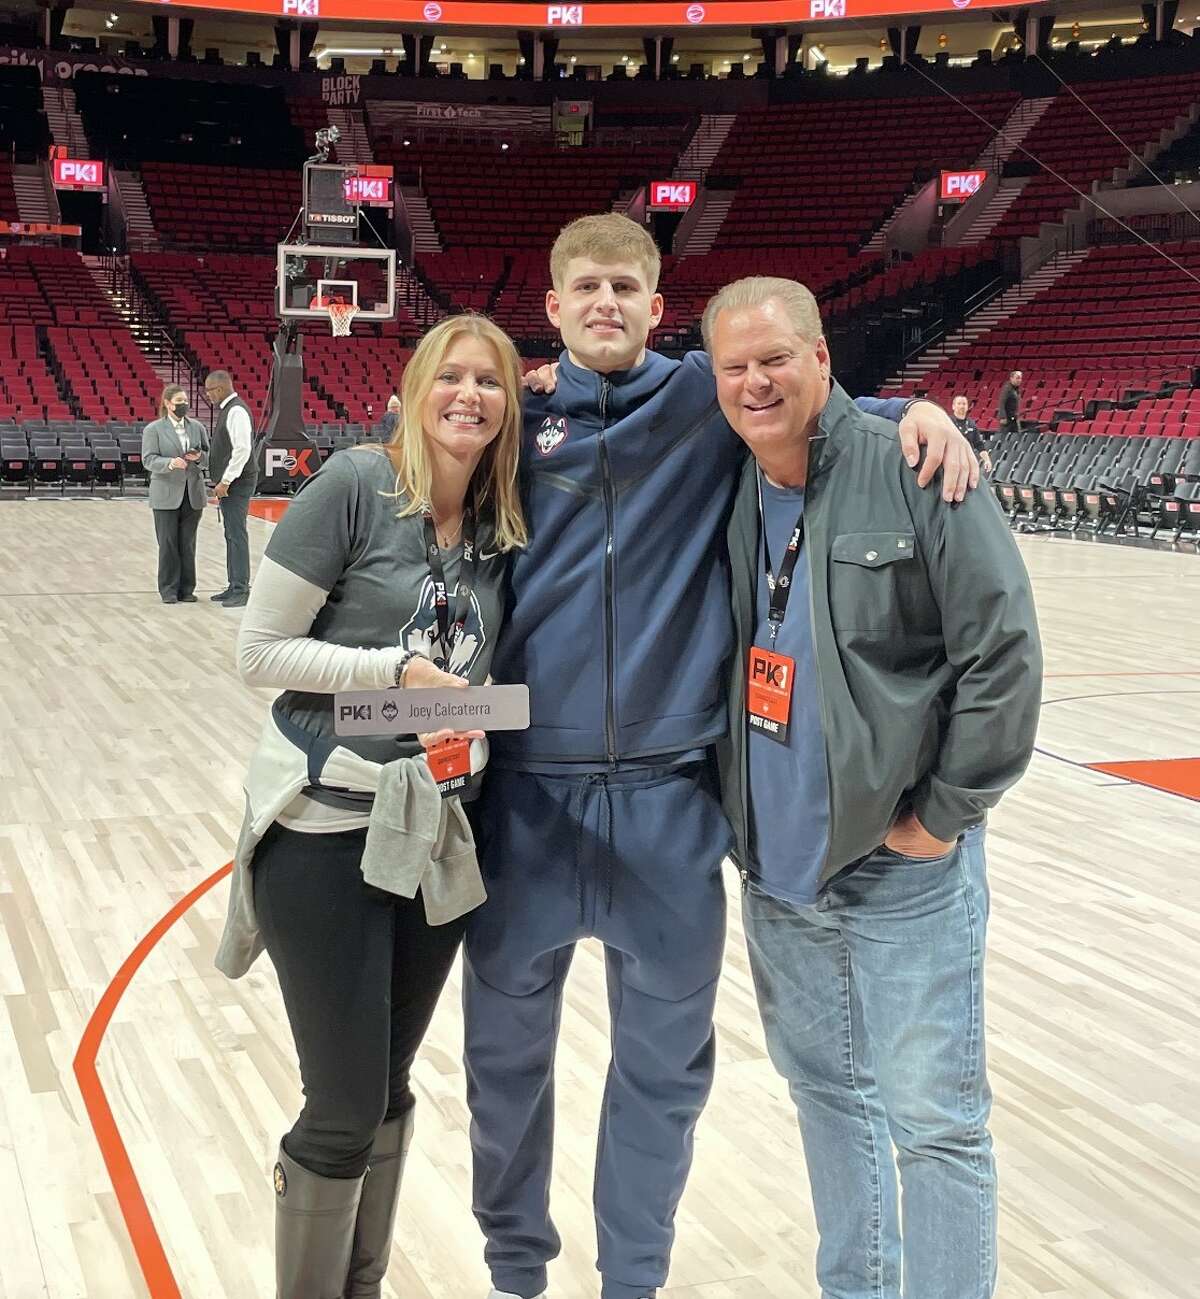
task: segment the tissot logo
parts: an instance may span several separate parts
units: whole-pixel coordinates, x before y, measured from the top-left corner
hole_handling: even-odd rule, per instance
[[[810,0],[810,18],[815,19],[841,18],[846,16],[846,0]]]
[[[547,9],[547,25],[583,25],[584,19],[584,5],[550,5]]]
[[[319,0],[282,0],[282,14],[310,18],[319,17]]]

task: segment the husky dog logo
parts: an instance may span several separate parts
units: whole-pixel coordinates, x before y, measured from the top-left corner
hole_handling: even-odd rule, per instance
[[[434,584],[431,577],[427,577],[422,585],[416,612],[400,630],[399,643],[404,649],[414,651],[434,660],[441,658]],[[465,627],[456,639],[447,670],[457,675],[466,677],[486,641],[486,635],[476,594],[473,590]],[[451,596],[450,616],[453,617],[457,602],[457,596]]]
[[[567,425],[565,417],[559,417],[547,416],[537,436],[536,443],[539,453],[544,456],[548,455],[566,440],[568,434]]]

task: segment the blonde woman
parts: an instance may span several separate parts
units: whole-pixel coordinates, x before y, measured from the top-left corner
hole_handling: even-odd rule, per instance
[[[281,689],[247,780],[248,813],[238,851],[229,918],[217,964],[234,978],[243,973],[264,946],[276,967],[299,1058],[306,1104],[281,1146],[275,1170],[277,1299],[360,1299],[381,1294],[414,1104],[408,1075],[461,940],[465,912],[483,899],[478,869],[457,794],[443,801],[439,845],[458,832],[466,851],[434,846],[433,858],[457,863],[434,888],[426,875],[412,897],[368,883],[364,875],[379,830],[400,858],[426,833],[394,810],[418,805],[432,778],[421,748],[446,736],[334,739],[334,694],[399,686],[462,686],[486,681],[501,616],[507,554],[526,541],[516,482],[521,419],[520,364],[510,339],[487,319],[466,314],[444,320],[425,336],[404,373],[402,419],[390,443],[338,452],[307,482],[273,532],[238,637],[240,670],[248,684]],[[471,769],[462,800],[472,798],[486,756],[481,732],[455,738]],[[387,788],[387,826],[372,820],[372,803],[383,805]]]
[[[158,549],[158,590],[163,604],[194,603],[196,534],[207,498],[204,476],[208,461],[208,436],[203,424],[190,416],[187,392],[176,383],[165,386],[160,401],[159,418],[146,425],[142,435],[142,462],[149,474],[149,505],[153,512]]]

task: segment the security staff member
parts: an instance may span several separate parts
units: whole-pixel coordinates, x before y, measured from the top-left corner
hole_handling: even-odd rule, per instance
[[[954,397],[952,405],[952,417],[955,424],[963,434],[972,448],[979,456],[981,467],[985,473],[990,474],[992,470],[992,460],[988,449],[989,439],[988,434],[979,429],[975,422],[968,417],[969,401],[965,395],[959,394]]]

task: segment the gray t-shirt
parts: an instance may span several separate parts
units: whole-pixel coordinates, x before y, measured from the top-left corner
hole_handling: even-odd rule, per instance
[[[380,649],[399,645],[434,657],[439,632],[421,515],[398,517],[406,498],[396,495],[396,477],[386,454],[368,447],[336,452],[304,485],[275,528],[265,552],[267,558],[329,593],[308,634],[316,640],[359,648]],[[503,611],[506,558],[495,551],[493,530],[487,518],[477,524],[477,559],[469,613],[450,657],[449,670],[477,685],[486,682]],[[332,695],[286,691],[277,702],[286,715],[308,732],[331,736],[334,732]],[[451,618],[456,608],[462,545],[442,552]],[[419,752],[415,737],[405,750]]]

